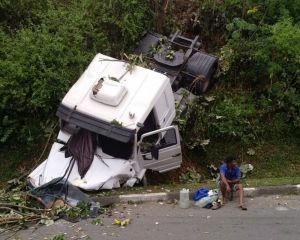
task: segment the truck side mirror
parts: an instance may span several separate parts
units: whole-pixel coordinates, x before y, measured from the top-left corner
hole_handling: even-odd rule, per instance
[[[152,158],[156,159],[157,161],[159,157],[159,144],[152,144],[151,146],[150,153],[151,151]]]

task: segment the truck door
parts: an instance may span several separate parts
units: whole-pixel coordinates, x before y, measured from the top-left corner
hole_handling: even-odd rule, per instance
[[[182,155],[180,141],[180,137],[179,132],[177,126],[170,126],[165,128],[146,133],[142,135],[140,140],[138,144],[138,156],[140,164],[143,168],[152,170],[160,172],[165,172],[170,170],[175,169],[180,167],[182,162]]]

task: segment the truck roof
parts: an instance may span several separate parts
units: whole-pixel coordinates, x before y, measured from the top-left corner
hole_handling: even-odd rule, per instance
[[[164,91],[170,79],[164,75],[142,67],[136,66],[130,71],[127,63],[99,53],[94,58],[87,68],[75,84],[71,88],[62,100],[62,105],[81,113],[89,116],[93,118],[112,123],[113,122],[121,124],[123,128],[132,129],[136,129],[138,123],[143,123],[151,111],[156,101]],[[92,90],[99,85],[96,84],[100,84],[99,91],[95,96]]]

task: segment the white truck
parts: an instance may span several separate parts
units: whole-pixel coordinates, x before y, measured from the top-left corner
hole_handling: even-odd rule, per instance
[[[153,60],[154,67],[148,69],[138,66],[131,68],[130,64],[102,54],[97,54],[83,74],[67,93],[58,108],[57,115],[60,120],[60,130],[56,141],[53,145],[47,159],[29,175],[29,181],[35,187],[45,184],[56,178],[66,176],[70,183],[85,190],[111,189],[123,186],[131,186],[143,180],[146,170],[150,169],[161,173],[181,167],[182,159],[180,136],[177,126],[172,125],[176,115],[175,98],[180,101],[181,97],[177,88],[182,87],[178,82],[179,74],[181,82],[185,81],[182,73],[192,68],[196,73],[187,72],[187,76],[196,79],[201,73],[203,77],[203,68],[193,69],[195,58],[189,65],[189,61],[195,54],[207,56],[212,59],[208,68],[215,68],[217,61],[214,57],[198,51],[194,45],[200,46],[197,40],[188,40],[195,43],[186,47],[186,53],[190,55],[185,59],[178,59],[175,51],[174,58],[167,61],[171,62],[179,60],[180,65],[172,66]],[[96,140],[95,148],[90,166],[84,175],[80,174],[77,160],[71,165],[72,157],[67,155],[64,149],[72,135],[77,134],[80,128],[92,133]],[[150,39],[157,41],[149,45],[149,34],[146,35],[137,50],[139,54],[143,54],[160,41],[160,36],[150,33]],[[178,52],[182,50],[183,46],[181,41],[180,43]],[[172,68],[162,73],[161,69]],[[204,81],[209,80],[211,76],[206,78],[204,73]],[[181,37],[177,31],[177,41]]]

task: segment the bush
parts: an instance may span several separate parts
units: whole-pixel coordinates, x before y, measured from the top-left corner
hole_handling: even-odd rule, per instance
[[[239,79],[238,83],[232,82],[228,82],[229,86],[237,85],[255,90],[261,99],[267,100],[269,107],[261,110],[268,115],[273,114],[279,111],[284,112],[288,115],[291,122],[295,127],[299,127],[300,87],[300,30],[299,25],[295,24],[289,19],[284,19],[271,26],[266,26],[260,30],[260,35],[254,40],[242,38],[240,36],[236,39],[232,38],[230,42],[224,47],[223,52],[222,60],[227,69],[226,76],[227,82],[231,79]]]
[[[212,96],[201,98],[200,103],[193,105],[189,116],[189,120],[181,127],[185,143],[190,149],[201,147],[205,149],[205,145],[209,144],[209,142],[218,139],[236,140],[241,142],[246,145],[258,139],[258,134],[261,134],[262,129],[258,119],[258,112],[253,102],[253,96],[249,93],[241,91],[236,93],[233,95],[219,93],[219,94],[216,98]]]
[[[20,142],[31,142],[43,136],[44,132],[40,129],[46,130],[49,124],[54,121],[57,105],[71,85],[78,78],[97,52],[113,55],[117,55],[121,51],[129,50],[129,46],[133,46],[144,30],[152,22],[146,6],[142,1],[135,0],[125,1],[118,0],[114,1],[100,1],[84,0],[72,2],[66,1],[38,1],[16,0],[1,2],[0,7],[1,19],[0,26],[0,100],[0,135],[1,143],[13,138]]]
[[[191,31],[209,38],[213,46],[223,45],[219,50],[219,70],[217,87],[212,94],[216,96],[213,102],[202,101],[193,107],[191,121],[182,121],[183,136],[189,147],[204,146],[209,140],[228,139],[241,142],[247,145],[254,143],[259,139],[267,139],[271,137],[283,137],[290,133],[295,136],[299,133],[300,99],[300,36],[299,15],[296,10],[300,8],[300,1],[286,1],[274,0],[268,1],[254,0],[238,1],[234,0],[222,1],[215,5],[209,0],[198,2],[200,8],[194,18]],[[211,36],[212,33],[218,35]]]

